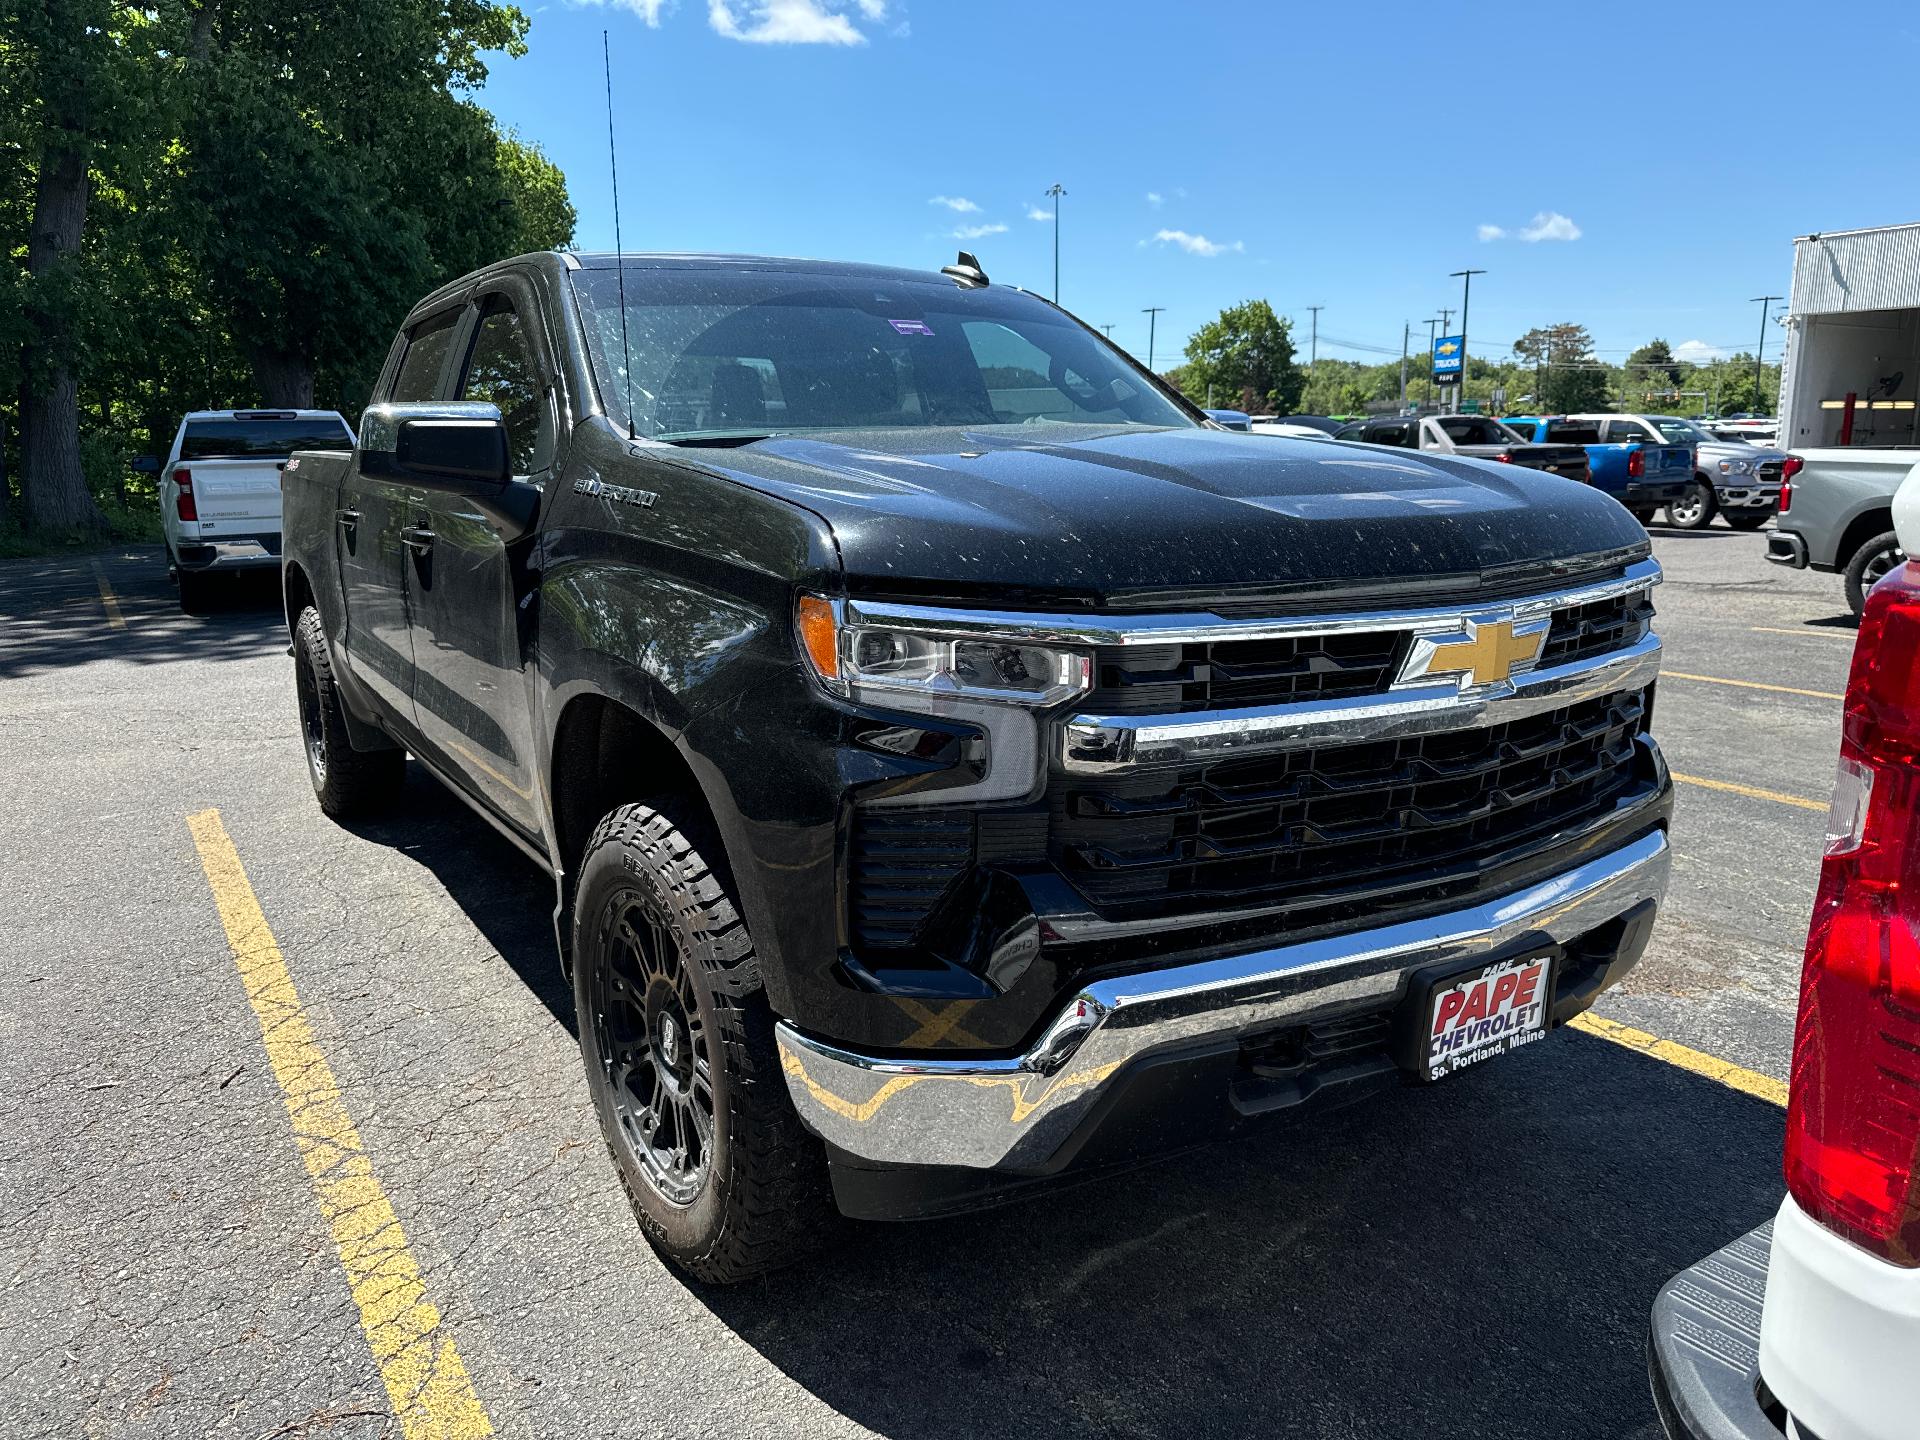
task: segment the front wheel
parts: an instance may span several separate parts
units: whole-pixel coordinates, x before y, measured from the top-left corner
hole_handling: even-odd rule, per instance
[[[1697,480],[1688,485],[1680,497],[1668,503],[1666,509],[1668,524],[1681,530],[1697,530],[1706,528],[1710,525],[1717,508],[1714,492],[1710,484]]]
[[[1886,532],[1870,539],[1855,552],[1845,569],[1845,583],[1848,602],[1856,618],[1863,615],[1866,593],[1886,574],[1905,560],[1906,556],[1896,533]]]
[[[1737,531],[1751,532],[1761,529],[1771,517],[1771,511],[1723,511],[1723,517],[1731,528]]]
[[[690,836],[665,815],[644,805],[627,805],[603,818],[584,852],[573,913],[574,995],[588,1086],[612,1157],[642,1230],[659,1252],[699,1280],[733,1283],[804,1258],[825,1242],[833,1223],[823,1150],[802,1125],[786,1091],[774,1031],[750,938],[726,885]]]

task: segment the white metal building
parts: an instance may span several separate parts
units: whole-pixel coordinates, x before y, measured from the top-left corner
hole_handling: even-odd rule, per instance
[[[1816,234],[1796,239],[1781,390],[1781,448],[1794,450],[1845,444],[1878,448],[1920,446],[1920,276],[1920,223]]]

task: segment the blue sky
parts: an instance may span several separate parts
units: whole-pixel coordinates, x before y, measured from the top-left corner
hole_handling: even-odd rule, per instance
[[[1148,306],[1159,305],[1157,363],[1166,369],[1194,328],[1226,305],[1259,296],[1293,317],[1304,357],[1310,305],[1320,304],[1321,354],[1371,361],[1397,355],[1403,326],[1459,306],[1458,269],[1475,266],[1469,348],[1490,354],[1533,325],[1578,321],[1611,360],[1650,337],[1750,351],[1760,327],[1752,296],[1787,291],[1794,235],[1920,218],[1920,158],[1906,101],[1920,67],[1920,18],[1898,3],[1819,12],[1804,4],[1562,6],[1183,4],[1103,0],[555,0],[533,7],[528,56],[496,62],[482,102],[562,166],[578,211],[581,248],[613,248],[599,32],[611,31],[626,248],[798,254],[938,268],[964,244],[996,279],[1052,293],[1051,183],[1063,183],[1061,303],[1145,358]]]

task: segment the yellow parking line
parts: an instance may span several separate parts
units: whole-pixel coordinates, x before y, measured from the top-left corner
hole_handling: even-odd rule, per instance
[[[1786,1105],[1788,1088],[1784,1082],[1680,1044],[1584,1011],[1569,1022],[1571,1026],[1779,1106]]]
[[[126,626],[117,598],[101,566],[95,561],[91,566],[97,582],[103,608],[111,628],[125,630]]]
[[[329,1227],[371,1351],[406,1440],[472,1440],[495,1433],[450,1335],[445,1335],[396,1212],[381,1187],[325,1055],[317,1043],[289,971],[217,810],[208,809],[187,819],[242,982],[261,1029],[265,1053],[281,1089],[296,1141],[323,1218]]]
[[[1662,669],[1661,678],[1667,678],[1796,695],[1831,700],[1842,700],[1846,697],[1842,694],[1789,687],[1743,680],[1693,674]]]
[[[1755,633],[1767,633],[1800,637],[1841,640],[1851,646],[1855,643],[1856,635],[1852,631],[1783,628],[1779,627],[1749,626],[1749,630]]]
[[[1672,771],[1673,778],[1682,783],[1774,802],[1814,811],[1825,812],[1830,808],[1829,802],[1806,798],[1737,783],[1681,774]]]

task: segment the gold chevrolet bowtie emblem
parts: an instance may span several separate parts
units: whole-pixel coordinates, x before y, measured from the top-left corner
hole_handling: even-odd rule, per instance
[[[1537,659],[1546,635],[1546,626],[1537,625],[1517,634],[1513,620],[1502,619],[1483,622],[1467,621],[1467,639],[1433,645],[1425,670],[1433,675],[1465,673],[1473,686],[1487,686],[1507,682],[1515,669],[1530,664]]]

